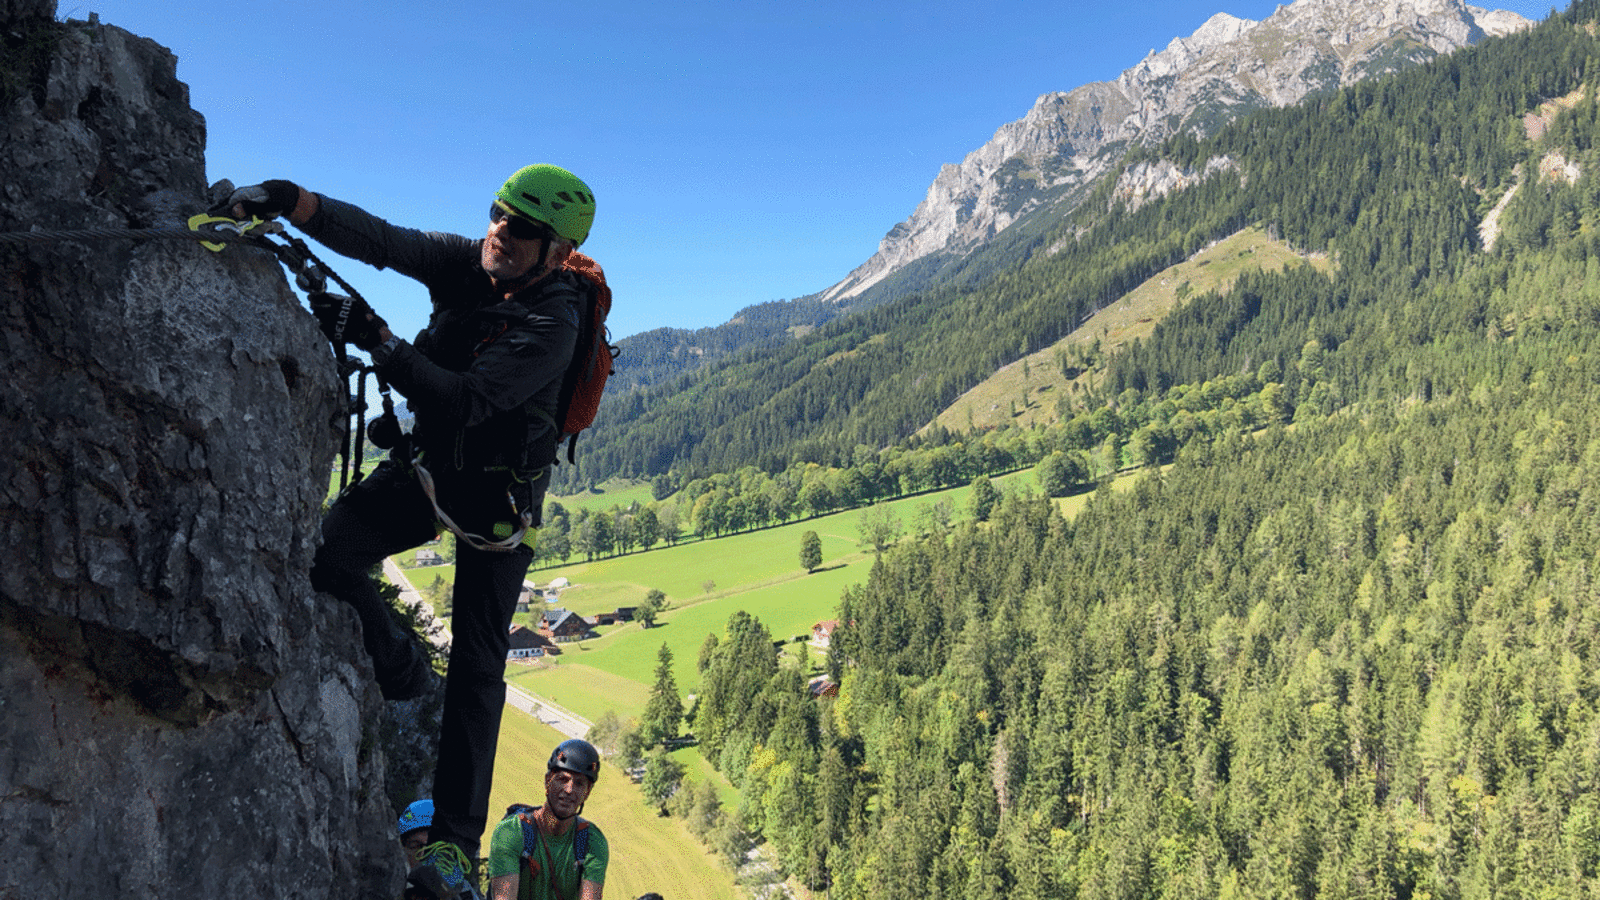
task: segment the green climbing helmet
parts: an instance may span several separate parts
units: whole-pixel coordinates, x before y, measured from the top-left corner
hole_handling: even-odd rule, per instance
[[[496,194],[497,199],[521,216],[547,224],[560,236],[569,240],[576,246],[581,245],[587,237],[592,226],[595,209],[594,195],[585,183],[567,170],[551,164],[533,164],[520,169],[511,176]]]

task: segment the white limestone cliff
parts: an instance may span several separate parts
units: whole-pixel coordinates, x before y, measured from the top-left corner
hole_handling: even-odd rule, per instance
[[[874,256],[821,296],[841,302],[857,296],[906,264],[936,254],[965,255],[1057,196],[1073,202],[1072,192],[1107,171],[1129,145],[1158,143],[1182,128],[1205,135],[1233,117],[1255,109],[1293,104],[1314,91],[1331,89],[1457,50],[1484,38],[1523,29],[1533,24],[1513,12],[1484,10],[1457,0],[1296,0],[1259,23],[1218,12],[1190,36],[1177,38],[1122,73],[1117,79],[1041,96],[1023,118],[1000,127],[993,138],[958,164],[945,164],[912,216],[889,231]]]

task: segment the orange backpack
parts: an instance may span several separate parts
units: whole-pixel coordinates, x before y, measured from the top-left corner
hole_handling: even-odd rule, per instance
[[[553,419],[559,430],[560,438],[568,441],[567,460],[575,465],[575,446],[578,434],[592,425],[596,416],[606,382],[614,367],[614,361],[620,351],[610,343],[606,321],[612,302],[612,294],[599,264],[589,256],[573,251],[562,267],[589,285],[587,308],[581,317],[579,333],[572,360],[564,376],[557,409]]]

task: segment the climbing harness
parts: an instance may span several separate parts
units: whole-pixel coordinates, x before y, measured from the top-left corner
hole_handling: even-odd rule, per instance
[[[456,535],[458,540],[477,550],[496,552],[507,552],[517,549],[523,542],[532,526],[532,510],[514,510],[517,514],[517,527],[508,537],[496,540],[468,532],[457,524],[439,504],[434,478],[420,460],[412,463],[412,468],[422,489],[432,505],[439,523]]]
[[[89,242],[116,240],[191,240],[214,252],[222,252],[231,243],[246,244],[271,251],[295,279],[296,286],[310,294],[325,294],[330,279],[349,294],[343,298],[346,308],[361,297],[357,290],[318,259],[304,241],[286,233],[281,222],[253,217],[247,221],[204,212],[187,219],[187,228],[99,228],[0,232],[0,245],[48,245],[68,241]],[[345,414],[345,432],[340,451],[341,460],[340,491],[361,480],[362,438],[367,429],[352,425],[352,419],[360,420],[366,412],[366,376],[371,373],[376,379],[383,398],[384,417],[373,422],[374,437],[394,437],[391,447],[403,440],[388,384],[372,367],[348,352],[344,341],[332,341],[338,374],[347,382],[352,375],[357,376],[357,390]],[[389,449],[374,439],[374,447]]]

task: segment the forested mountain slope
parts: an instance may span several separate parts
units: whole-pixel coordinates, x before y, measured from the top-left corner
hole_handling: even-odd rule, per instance
[[[1181,130],[1205,137],[1226,121],[1257,109],[1291,104],[1309,95],[1408,67],[1491,36],[1514,32],[1531,24],[1513,12],[1484,10],[1456,0],[1294,0],[1258,23],[1218,12],[1193,33],[1138,61],[1115,79],[1042,94],[1023,118],[1002,125],[990,140],[955,165],[944,165],[913,214],[890,230],[875,254],[836,285],[810,297],[751,305],[723,325],[691,331],[665,328],[623,339],[625,358],[615,377],[618,389],[656,385],[739,351],[772,347],[824,322],[947,282],[973,286],[1007,267],[1086,198],[1101,175],[1114,168],[1130,147],[1152,145]],[[1183,175],[1161,168],[1147,172],[1146,186],[1168,186]]]
[[[803,335],[841,313],[842,306],[809,298],[767,302],[742,309],[729,321],[720,325],[696,329],[660,328],[629,336],[618,341],[623,357],[608,383],[608,393],[620,393],[672,382],[685,372],[726,357],[736,352],[762,350]]]
[[[1122,269],[1239,217],[1263,221],[1295,246],[1328,249],[1340,262],[1331,274],[1304,267],[1242,279],[1229,292],[1195,298],[1106,373],[1118,409],[1165,417],[1179,434],[1178,385],[1202,391],[1220,374],[1247,370],[1281,395],[1293,424],[1183,430],[1171,468],[1150,471],[1132,492],[1101,492],[1069,523],[1046,500],[1012,496],[989,521],[941,529],[884,552],[867,582],[842,598],[830,662],[841,684],[837,701],[812,701],[792,673],[722,665],[760,625],[738,618],[708,655],[695,729],[705,753],[744,790],[743,821],[764,833],[790,871],[841,900],[957,895],[976,898],[1595,897],[1600,883],[1600,415],[1600,3],[1587,0],[1528,35],[1495,42],[1410,74],[1225,128],[1211,142],[1166,148],[1189,163],[1228,154],[1240,172],[1085,231],[1115,227],[1133,244]],[[1513,183],[1524,172],[1493,253],[1478,248],[1475,225]],[[1574,96],[1581,98],[1532,143],[1520,118],[1543,97]],[[1564,160],[1555,179],[1534,173],[1555,152]]]
[[[1130,210],[1114,198],[1112,178],[1069,221],[1014,247],[1011,266],[976,285],[954,282],[828,324],[778,349],[742,353],[672,384],[622,396],[584,447],[586,476],[649,476],[673,470],[690,477],[752,464],[775,471],[797,460],[843,461],[858,444],[876,448],[894,443],[932,420],[960,394],[1012,359],[1049,345],[1154,273],[1248,224],[1266,223],[1297,247],[1338,252],[1349,278],[1331,286],[1307,274],[1267,280],[1258,292],[1315,290],[1315,306],[1277,304],[1272,296],[1257,297],[1227,323],[1208,318],[1191,327],[1170,329],[1157,346],[1117,366],[1117,385],[1139,388],[1200,379],[1272,357],[1283,366],[1314,336],[1336,347],[1381,298],[1390,305],[1456,274],[1477,249],[1476,224],[1512,180],[1513,167],[1531,152],[1519,119],[1545,98],[1570,93],[1583,78],[1590,38],[1570,28],[1547,27],[1496,39],[1396,77],[1367,83],[1289,109],[1267,111],[1227,126],[1203,143],[1183,136],[1146,155],[1192,170],[1218,159],[1217,173],[1199,185]],[[1248,329],[1238,342],[1227,329]]]

